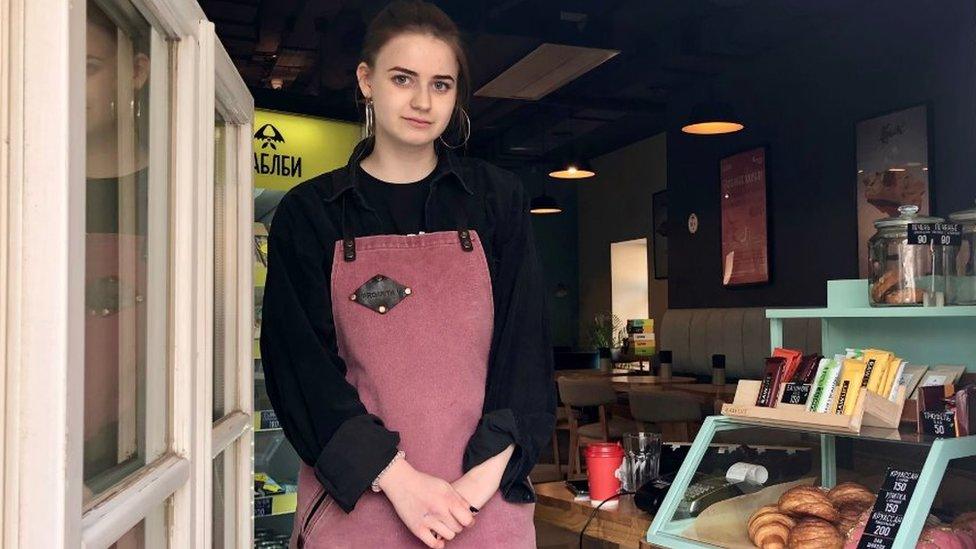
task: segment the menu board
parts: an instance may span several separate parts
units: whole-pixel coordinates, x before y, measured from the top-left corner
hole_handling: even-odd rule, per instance
[[[920,472],[899,470],[888,466],[883,484],[880,490],[870,517],[858,545],[858,549],[890,549],[893,545],[899,528],[904,519],[905,513],[920,475]]]

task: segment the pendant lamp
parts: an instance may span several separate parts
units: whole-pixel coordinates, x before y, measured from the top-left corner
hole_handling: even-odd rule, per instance
[[[548,215],[561,213],[563,211],[554,197],[548,195],[546,191],[546,182],[543,180],[543,189],[542,194],[533,198],[530,202],[530,213],[538,215]]]
[[[549,173],[550,177],[558,179],[581,179],[593,177],[597,174],[585,159],[569,159],[555,170]]]
[[[742,130],[744,126],[736,116],[731,105],[727,103],[716,101],[710,97],[708,101],[702,102],[693,106],[689,122],[680,129],[685,133],[699,135],[716,135],[732,133]]]
[[[557,214],[562,212],[562,209],[554,197],[548,195],[543,192],[543,194],[532,199],[530,203],[530,213],[539,215]]]

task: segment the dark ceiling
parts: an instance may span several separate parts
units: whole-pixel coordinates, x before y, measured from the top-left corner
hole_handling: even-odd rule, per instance
[[[468,152],[511,168],[540,164],[551,165],[570,155],[594,157],[663,131],[669,99],[705,87],[716,77],[745,66],[763,54],[841,17],[861,1],[841,0],[441,0],[435,2],[455,20],[463,32],[472,67],[473,86],[476,90],[544,42],[621,50],[620,55],[538,101],[472,98],[471,115],[474,130]],[[365,26],[386,0],[201,0],[201,5],[255,97],[257,106],[357,121],[361,120],[354,103],[354,71]],[[281,81],[280,90],[272,90],[272,79]]]

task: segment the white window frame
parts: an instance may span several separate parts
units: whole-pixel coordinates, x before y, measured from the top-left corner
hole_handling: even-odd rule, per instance
[[[223,368],[225,384],[224,393],[225,415],[213,423],[211,442],[211,459],[215,459],[223,452],[226,457],[224,468],[225,485],[224,534],[225,548],[249,547],[252,543],[253,528],[252,469],[253,381],[252,377],[253,275],[252,235],[253,219],[253,172],[251,168],[251,138],[254,107],[253,100],[231,59],[218,40],[213,39],[216,111],[223,120],[225,134],[223,150],[213,152],[225,158],[224,228],[223,232],[225,257],[224,281],[224,365],[213,365]],[[211,135],[215,132],[213,108],[210,117]],[[205,35],[214,36],[213,24],[206,23],[208,29]],[[214,242],[212,221],[208,226],[211,232],[208,242]],[[213,156],[209,172],[213,184]],[[214,197],[212,185],[208,196]]]
[[[165,503],[169,525],[146,522],[149,529],[162,528],[169,547],[208,547],[211,533],[210,502],[212,459],[219,448],[235,455],[234,542],[246,547],[251,538],[250,462],[251,368],[251,216],[250,123],[254,104],[195,0],[131,0],[162,38],[169,41],[169,220],[169,238],[167,374],[170,389],[155,398],[167,398],[167,418],[148,418],[148,429],[168,430],[166,451],[82,512],[84,337],[84,261],[84,181],[85,103],[86,8],[85,0],[0,0],[0,273],[0,405],[0,450],[4,462],[0,470],[0,545],[6,547],[105,548]],[[215,107],[233,129],[236,160],[227,198],[233,204],[227,251],[234,250],[234,294],[227,303],[234,312],[230,367],[238,366],[232,414],[212,424],[212,276],[213,140]]]

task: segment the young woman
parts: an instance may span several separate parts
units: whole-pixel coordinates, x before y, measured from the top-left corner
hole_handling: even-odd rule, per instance
[[[481,161],[457,158],[450,149],[466,142],[471,126],[464,107],[471,85],[457,27],[439,8],[420,1],[392,3],[379,13],[368,28],[357,76],[366,114],[368,137],[356,147],[347,166],[295,186],[280,202],[269,234],[269,267],[263,306],[261,347],[268,393],[287,437],[302,459],[292,547],[520,547],[535,547],[533,516],[535,496],[527,476],[553,429],[555,402],[544,283],[534,249],[526,196],[516,176]]]

